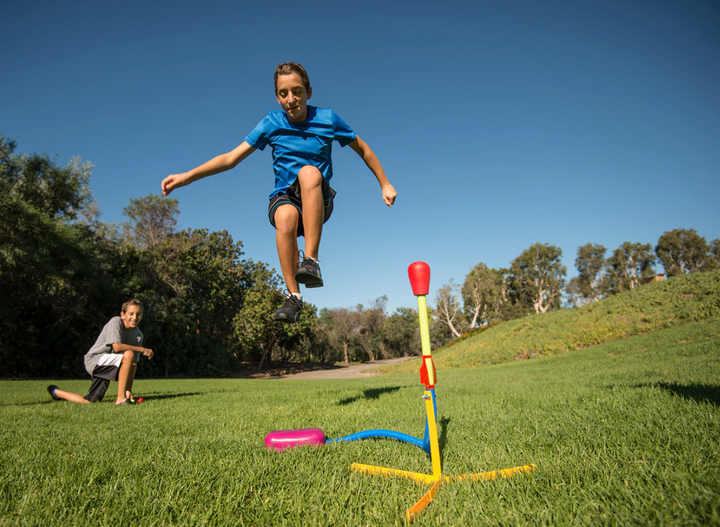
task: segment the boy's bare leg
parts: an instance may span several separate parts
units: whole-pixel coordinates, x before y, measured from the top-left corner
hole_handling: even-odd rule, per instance
[[[133,383],[137,370],[137,363],[133,361],[126,385],[125,394],[125,398],[132,398],[132,387]]]
[[[295,279],[295,274],[299,261],[297,238],[297,228],[299,220],[299,213],[293,205],[285,204],[280,206],[276,209],[274,218],[276,229],[276,243],[281,269],[288,291],[292,293],[300,293],[299,285]]]
[[[127,398],[126,392],[131,388],[137,366],[134,362],[134,351],[128,350],[123,353],[122,360],[118,375],[118,395],[116,401],[117,403]]]
[[[75,403],[84,404],[89,404],[89,401],[82,396],[78,394],[71,392],[65,391],[58,388],[55,392],[55,396],[62,399]]]
[[[323,224],[324,216],[322,188],[322,174],[316,167],[307,165],[303,167],[299,172],[298,179],[301,191],[301,196],[303,213],[302,217],[305,241],[305,255],[313,258],[317,260]]]

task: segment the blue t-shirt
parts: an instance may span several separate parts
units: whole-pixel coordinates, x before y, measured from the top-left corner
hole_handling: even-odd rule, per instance
[[[329,182],[333,175],[331,155],[332,143],[335,139],[344,147],[356,139],[356,134],[340,117],[331,110],[308,106],[308,115],[305,121],[298,123],[289,122],[284,111],[271,111],[244,140],[252,147],[261,150],[270,144],[273,154],[273,167],[275,175],[275,187],[269,198],[285,192],[295,181],[301,168],[307,165],[316,166]]]

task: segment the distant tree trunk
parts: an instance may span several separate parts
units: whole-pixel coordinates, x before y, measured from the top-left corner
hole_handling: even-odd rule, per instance
[[[385,359],[389,358],[388,357],[387,351],[383,342],[379,342],[379,344],[378,345],[381,358]]]
[[[272,349],[274,345],[274,340],[275,339],[271,340],[262,347],[264,348],[262,357],[258,366],[257,371],[260,371],[266,358],[267,358],[269,363],[270,359],[268,358],[270,350],[272,350]]]
[[[370,346],[364,343],[363,342],[363,347],[369,358],[370,363],[371,362],[375,362],[376,360],[375,356]]]
[[[460,321],[462,317],[460,311],[459,304],[455,295],[455,290],[457,286],[451,282],[451,283],[442,287],[436,294],[437,311],[439,314],[440,321],[448,327],[454,337],[458,337],[461,335],[455,326],[454,322]]]

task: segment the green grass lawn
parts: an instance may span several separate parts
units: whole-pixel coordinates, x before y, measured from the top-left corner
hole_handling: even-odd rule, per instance
[[[258,380],[136,380],[136,393],[147,399],[142,405],[115,408],[111,400],[92,406],[50,401],[45,381],[6,381],[0,383],[0,525],[404,525],[405,511],[421,497],[427,487],[401,478],[385,478],[350,472],[352,462],[430,473],[430,459],[421,449],[395,440],[377,439],[275,452],[264,448],[263,437],[272,430],[320,426],[330,438],[373,428],[386,428],[422,437],[424,426],[423,390],[417,373],[352,380],[324,381]],[[446,484],[414,524],[422,525],[720,525],[720,318],[691,322],[556,356],[483,367],[440,371],[437,394],[443,473],[455,475],[535,463],[536,471],[505,480]],[[85,393],[90,380],[58,382],[62,388]]]

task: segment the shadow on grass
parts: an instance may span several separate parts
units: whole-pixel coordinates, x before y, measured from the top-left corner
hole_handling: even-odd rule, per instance
[[[401,386],[394,386],[396,387],[375,388],[367,389],[363,390],[363,394],[356,396],[347,398],[340,401],[338,403],[339,406],[343,406],[351,404],[359,400],[364,399],[378,399],[382,395],[386,393],[391,393],[399,390]]]
[[[689,385],[684,385],[676,383],[658,383],[656,386],[673,393],[681,397],[699,402],[710,402],[716,406],[720,406],[720,386],[716,385],[693,384]]]
[[[657,387],[670,392],[683,398],[693,400],[697,402],[708,402],[716,406],[720,406],[720,385],[696,384],[685,384],[660,382],[658,383],[647,383],[634,385],[635,388]]]
[[[160,400],[201,395],[205,395],[206,392],[192,392],[190,393],[169,394],[161,395],[152,395],[143,397],[143,404],[146,402]],[[41,404],[61,404],[65,403],[72,404],[77,404],[71,402],[62,400],[58,401],[49,398],[48,400],[42,401],[33,401],[17,403],[0,403],[0,406],[28,406]],[[106,404],[115,402],[114,401],[113,397],[106,397],[100,404]]]
[[[172,399],[184,397],[188,397],[200,395],[205,395],[209,392],[190,392],[186,393],[157,395],[143,396],[144,402],[154,401],[168,399]]]
[[[438,435],[439,451],[440,449],[441,458],[442,460],[442,454],[446,445],[447,439],[447,430],[451,419],[447,417],[444,417],[439,420],[438,427],[439,428]]]

